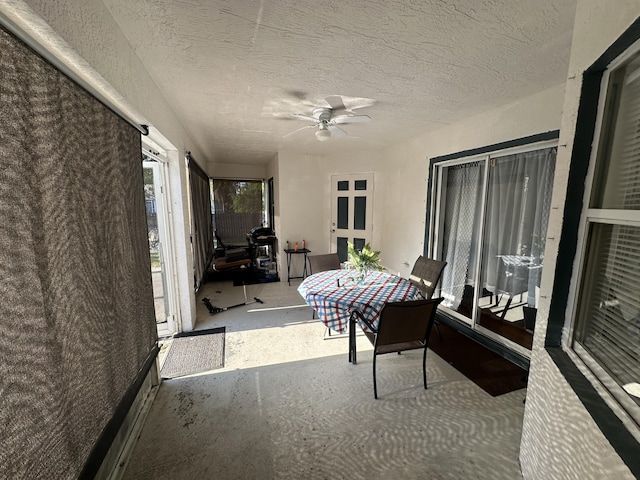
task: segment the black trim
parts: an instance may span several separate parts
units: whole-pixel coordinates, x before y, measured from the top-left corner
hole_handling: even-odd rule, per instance
[[[493,340],[493,339],[474,330],[467,325],[451,317],[438,310],[436,317],[438,321],[450,327],[473,340],[516,365],[528,371],[530,366],[530,359],[506,347],[502,344]]]
[[[423,255],[428,256],[428,247],[430,243],[430,220],[432,187],[434,179],[431,177],[434,165],[445,161],[474,156],[498,151],[510,148],[552,140],[559,138],[559,130],[545,132],[498,143],[445,155],[431,158],[429,164],[426,205],[426,224],[423,251]]]
[[[425,233],[423,255],[428,256],[428,249],[430,242],[431,225],[430,221],[431,207],[431,196],[434,180],[432,176],[434,165],[445,161],[499,151],[510,148],[552,140],[559,138],[559,129],[516,139],[467,150],[430,159],[428,176],[429,180],[427,186]],[[444,323],[464,334],[508,360],[524,369],[529,370],[529,359],[505,346],[459,322],[439,312],[437,317]]]
[[[467,150],[455,153],[432,158],[430,162],[434,163],[461,158],[483,154],[521,146],[559,138],[559,130],[555,130],[546,132],[503,142]]]
[[[586,178],[592,154],[598,107],[600,100],[602,78],[610,63],[640,39],[640,16],[584,73],[569,172],[563,222],[560,239],[545,342],[545,349],[561,373],[616,452],[636,477],[640,478],[640,444],[631,434],[622,422],[562,348],[562,333],[565,325],[570,285],[577,253],[578,235],[584,200]]]
[[[583,86],[577,118],[575,139],[573,143],[572,158],[569,172],[565,204],[563,214],[564,219],[561,236],[559,241],[557,261],[554,274],[554,283],[550,305],[549,319],[544,346],[557,347],[561,345],[565,314],[568,302],[571,279],[573,272],[573,265],[578,243],[578,233],[583,206],[583,200],[585,189],[585,183],[591,155],[602,75],[602,71],[597,74],[585,74],[583,81]]]
[[[78,479],[93,479],[99,470],[123,424],[126,417],[142,386],[142,385],[155,361],[160,349],[156,343],[148,355],[136,378],[124,395],[116,408],[112,417],[106,425],[94,446],[82,470],[79,475]]]
[[[6,32],[16,38],[41,58],[90,95],[113,113],[137,130],[143,135],[147,136],[149,133],[149,126],[144,124],[139,124],[129,117],[96,88],[79,76],[73,69],[69,67],[38,41],[33,38],[13,21],[0,12],[0,27]]]

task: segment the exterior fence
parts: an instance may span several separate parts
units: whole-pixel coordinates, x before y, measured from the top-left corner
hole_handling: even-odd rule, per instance
[[[217,213],[212,215],[212,222],[214,230],[225,245],[234,244],[247,244],[247,235],[253,227],[261,226],[262,222],[261,218],[262,216],[260,212],[255,213]]]

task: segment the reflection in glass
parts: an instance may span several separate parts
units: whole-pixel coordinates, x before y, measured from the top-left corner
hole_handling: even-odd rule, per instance
[[[479,324],[527,348],[531,348],[533,331],[537,310],[546,234],[548,224],[555,164],[556,148],[550,148],[534,151],[493,158],[489,172],[481,268],[482,290],[479,296]]]
[[[587,319],[576,333],[576,339],[607,371],[622,387],[639,382],[640,378],[640,298],[637,287],[640,283],[640,228],[626,225],[592,224],[590,235],[590,248],[587,256],[588,268],[580,303],[583,307],[580,316]],[[640,404],[640,397],[632,397],[636,403]]]

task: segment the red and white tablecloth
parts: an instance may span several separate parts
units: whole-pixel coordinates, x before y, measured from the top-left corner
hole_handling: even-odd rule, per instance
[[[347,332],[350,317],[355,310],[375,327],[377,326],[379,314],[385,303],[390,302],[418,300],[423,299],[421,292],[406,279],[384,272],[377,271],[369,273],[361,285],[352,279],[356,273],[352,270],[331,270],[310,275],[302,282],[298,288],[299,293],[305,298],[306,303],[316,311],[320,320],[329,328],[340,333]]]

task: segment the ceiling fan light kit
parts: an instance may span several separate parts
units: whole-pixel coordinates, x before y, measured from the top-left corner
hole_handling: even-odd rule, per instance
[[[318,129],[315,134],[316,138],[320,141],[325,141],[331,138],[331,131],[325,126],[320,125],[319,131]]]

